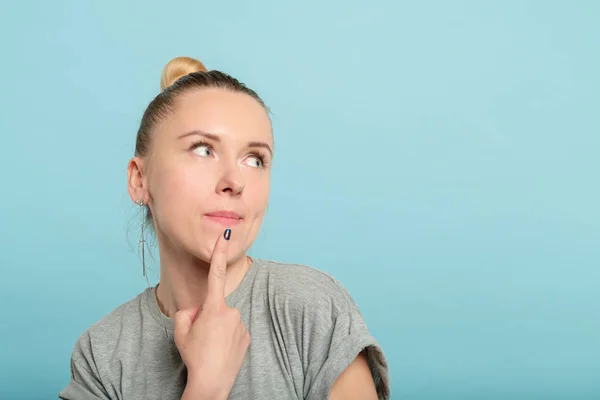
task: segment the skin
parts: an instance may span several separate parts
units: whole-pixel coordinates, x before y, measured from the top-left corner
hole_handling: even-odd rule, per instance
[[[132,158],[128,166],[128,190],[132,201],[143,200],[151,210],[158,242],[160,258],[160,283],[157,290],[157,300],[164,314],[175,319],[175,341],[187,367],[189,376],[184,398],[227,399],[251,339],[242,322],[238,311],[225,306],[225,297],[239,285],[250,265],[246,252],[258,235],[269,199],[273,143],[271,123],[265,110],[256,100],[247,95],[216,88],[191,90],[179,96],[173,111],[155,127],[148,156]],[[331,392],[331,399],[376,399],[374,383],[365,358],[362,354],[340,375]],[[234,211],[243,217],[237,224],[229,225],[207,217],[207,213],[221,210]],[[231,228],[231,239],[226,241],[222,235],[226,228]],[[210,388],[201,382],[213,382]],[[207,145],[194,145],[201,140]]]

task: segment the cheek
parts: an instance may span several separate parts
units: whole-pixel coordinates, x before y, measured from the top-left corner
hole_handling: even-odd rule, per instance
[[[196,207],[201,204],[203,199],[212,192],[210,179],[211,174],[197,172],[192,168],[182,168],[165,168],[154,178],[152,189],[152,194],[155,201],[155,206],[160,209],[165,208],[164,213],[174,216],[180,214],[184,214],[188,216],[196,211]]]
[[[256,215],[262,214],[265,210],[268,203],[270,187],[270,181],[267,176],[254,176],[247,183],[247,189],[245,195],[245,201]]]

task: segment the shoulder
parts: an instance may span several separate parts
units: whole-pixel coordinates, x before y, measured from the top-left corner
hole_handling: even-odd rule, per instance
[[[113,358],[119,348],[131,348],[135,342],[133,339],[140,336],[142,319],[141,314],[144,305],[143,298],[147,294],[147,290],[130,300],[120,305],[88,327],[77,339],[73,348],[70,361],[71,377],[67,385],[59,392],[59,399],[79,399],[83,398],[96,399],[107,399],[119,397],[117,393],[120,388],[114,378],[120,376],[120,370],[113,371],[111,367]]]
[[[145,306],[143,299],[147,291],[144,291],[125,303],[121,304],[86,328],[77,339],[72,354],[73,361],[93,370],[91,363],[97,364],[106,355],[110,354],[113,348],[129,336],[138,336],[141,328],[141,308]]]
[[[389,399],[389,381],[387,361],[379,344],[369,330],[357,305],[347,289],[333,276],[314,267],[304,265],[261,260],[257,273],[256,281],[262,293],[266,292],[271,315],[275,315],[274,323],[295,346],[288,347],[298,349],[302,357],[304,369],[304,399],[327,399],[336,379],[363,351],[367,359],[379,397]]]
[[[333,276],[317,268],[301,264],[287,263],[269,260],[261,260],[257,273],[254,286],[255,294],[260,296],[260,301],[265,303],[272,318],[280,324],[282,329],[291,332],[300,332],[309,335],[308,339],[314,344],[321,340],[328,340],[328,334],[337,326],[351,320],[356,327],[366,331],[366,327],[358,307],[353,298],[345,287]]]
[[[311,266],[293,263],[287,263],[270,260],[261,260],[260,267],[257,273],[257,278],[267,284],[270,293],[270,297],[288,302],[294,306],[302,308],[308,306],[315,310],[326,310],[335,314],[339,314],[357,309],[357,305],[348,291],[338,280],[328,273]]]

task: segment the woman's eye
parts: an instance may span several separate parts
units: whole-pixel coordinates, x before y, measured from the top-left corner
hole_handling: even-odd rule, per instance
[[[263,162],[259,157],[255,156],[252,156],[248,158],[248,164],[253,167],[258,168],[262,167],[263,163]]]
[[[195,153],[199,155],[204,157],[208,157],[212,155],[212,150],[209,146],[205,145],[200,145],[196,147],[195,147],[193,151]]]

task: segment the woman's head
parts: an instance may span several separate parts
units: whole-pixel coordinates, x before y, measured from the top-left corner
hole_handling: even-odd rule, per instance
[[[268,202],[273,145],[272,128],[266,107],[256,93],[228,75],[218,71],[207,71],[203,64],[191,58],[177,57],[165,66],[161,79],[161,92],[150,104],[144,114],[137,134],[135,155],[128,165],[129,194],[134,202],[142,201],[148,206],[148,215],[155,229],[160,246],[178,252],[185,252],[206,261],[210,259],[216,238],[228,227],[232,230],[230,256],[232,261],[244,255],[258,234]]]

